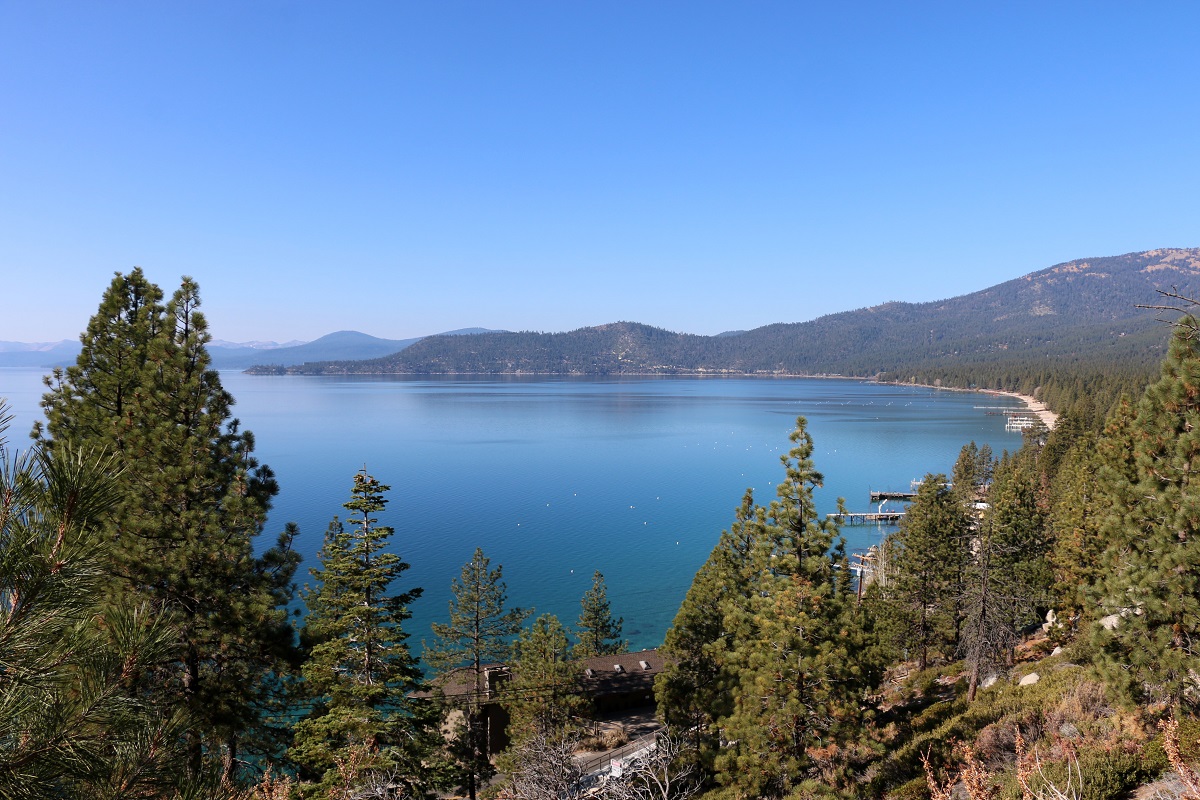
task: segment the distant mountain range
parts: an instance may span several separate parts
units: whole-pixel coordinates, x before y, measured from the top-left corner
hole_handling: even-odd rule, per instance
[[[274,342],[254,342],[238,343],[215,340],[207,347],[216,369],[241,369],[258,364],[288,366],[317,361],[375,358],[395,353],[419,341],[422,337],[399,340],[384,339],[353,331],[339,331],[310,342],[288,342],[282,345]],[[34,367],[49,368],[74,364],[81,349],[79,341],[65,340],[53,343],[0,342],[0,367]],[[490,332],[482,328],[466,328],[437,335],[450,336]]]
[[[1173,290],[1188,297],[1200,297],[1200,248],[1158,250],[1065,262],[971,294],[929,303],[892,303],[826,316],[807,322],[774,324],[748,331],[706,336],[676,333],[633,322],[620,322],[563,333],[493,332],[470,335],[426,337],[398,352],[367,360],[334,359],[295,366],[255,367],[251,372],[298,374],[558,374],[581,375],[634,374],[795,374],[894,375],[934,363],[944,366],[1002,362],[1017,359],[1042,363],[1155,363],[1161,358],[1168,334],[1163,312],[1137,307],[1164,303],[1159,291]]]

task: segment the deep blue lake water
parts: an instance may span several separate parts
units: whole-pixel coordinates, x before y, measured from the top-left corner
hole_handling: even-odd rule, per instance
[[[1011,398],[844,380],[636,378],[595,379],[354,377],[350,378],[262,377],[225,372],[221,379],[237,400],[236,415],[256,436],[258,457],[276,471],[281,487],[264,539],[269,545],[287,520],[301,525],[300,549],[306,557],[302,585],[332,515],[343,515],[353,474],[363,467],[392,488],[382,522],[395,526],[394,548],[410,565],[403,587],[423,586],[409,629],[415,645],[431,637],[429,622],[446,619],[451,582],[478,545],[504,572],[510,603],[554,614],[573,626],[594,569],[604,572],[614,613],[624,617],[624,633],[635,649],[659,644],[698,568],[729,523],[745,489],[754,486],[759,503],[768,503],[783,472],[779,462],[798,414],[806,416],[815,442],[814,461],[826,480],[816,499],[822,513],[835,510],[840,495],[850,510],[867,511],[870,489],[904,489],[927,472],[949,472],[963,443],[989,443],[996,452],[1019,448],[1021,435],[1004,431],[1004,420],[976,406],[1018,406]],[[7,397],[17,417],[7,434],[10,446],[24,447],[42,390],[39,371],[0,368],[0,397]],[[863,549],[883,537],[879,528],[845,527],[848,548]]]

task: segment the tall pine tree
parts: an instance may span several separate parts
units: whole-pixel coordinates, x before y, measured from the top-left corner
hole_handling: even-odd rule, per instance
[[[1119,620],[1112,630],[1101,632],[1103,670],[1136,700],[1171,700],[1194,708],[1198,705],[1200,664],[1194,645],[1200,637],[1200,482],[1195,478],[1200,460],[1200,322],[1191,315],[1178,322],[1159,379],[1146,389],[1128,434],[1132,475],[1122,469],[1120,453],[1107,466],[1116,488],[1114,509],[1105,526],[1107,578],[1102,587],[1103,612]]]
[[[783,798],[815,777],[816,771],[848,776],[834,754],[823,749],[858,726],[865,691],[879,679],[879,665],[872,632],[857,603],[844,543],[834,522],[818,518],[812,491],[824,480],[811,461],[813,446],[802,416],[790,437],[794,447],[781,459],[786,473],[757,533],[747,566],[747,594],[730,596],[722,605],[724,626],[733,638],[721,656],[736,681],[731,692],[732,710],[720,723],[730,744],[715,760],[720,778],[742,795]]]
[[[166,707],[184,708],[195,724],[189,734],[189,768],[199,775],[204,758],[220,759],[227,782],[232,780],[247,746],[255,744],[262,731],[266,692],[281,685],[276,678],[287,671],[294,638],[285,610],[297,561],[288,532],[281,536],[277,549],[256,557],[254,544],[277,486],[269,470],[259,465],[253,455],[254,439],[231,417],[232,398],[222,387],[207,353],[208,334],[197,286],[189,277],[165,305],[160,291],[137,269],[115,277],[82,338],[83,348],[75,366],[55,372],[42,403],[48,423],[34,432],[51,454],[68,447],[112,451],[121,469],[118,484],[119,503],[101,534],[108,555],[108,596],[116,605],[147,605],[168,618],[177,636],[179,659],[145,677],[144,688]]]
[[[888,581],[883,593],[895,650],[907,650],[908,657],[917,659],[919,669],[926,669],[932,658],[951,657],[957,648],[959,559],[968,531],[969,519],[959,498],[947,486],[946,476],[939,474],[926,476],[904,518],[898,532],[889,537]]]
[[[453,581],[448,623],[433,623],[432,628],[437,640],[425,653],[425,661],[444,676],[454,670],[465,670],[472,687],[466,697],[451,699],[461,707],[465,716],[465,729],[459,742],[462,766],[461,774],[471,800],[475,800],[480,781],[493,774],[488,752],[486,722],[481,712],[488,688],[485,684],[485,668],[494,663],[507,664],[512,660],[513,641],[529,612],[519,608],[505,609],[507,593],[500,566],[491,569],[489,560],[478,547],[472,558],[462,569],[461,576]]]
[[[188,720],[183,714],[163,714],[143,697],[129,694],[129,678],[157,661],[171,658],[175,638],[168,626],[145,607],[104,606],[104,552],[94,533],[119,499],[115,479],[119,471],[110,455],[61,447],[52,455],[42,452],[10,453],[4,445],[3,432],[10,418],[0,400],[0,797],[27,800],[51,798],[177,797],[179,792],[202,790],[207,783],[184,775],[181,747]]]

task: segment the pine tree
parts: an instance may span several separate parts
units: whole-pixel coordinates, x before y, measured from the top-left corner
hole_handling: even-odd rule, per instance
[[[493,663],[507,664],[512,658],[512,642],[529,612],[519,608],[504,610],[507,593],[500,566],[493,570],[482,549],[477,548],[472,558],[462,569],[461,577],[453,581],[448,623],[432,623],[437,642],[425,652],[425,661],[444,676],[456,668],[466,670],[474,687],[467,698],[454,698],[464,710],[467,725],[462,738],[462,776],[471,800],[475,799],[479,782],[493,774],[487,746],[485,725],[480,711],[486,692],[484,668]]]
[[[879,678],[877,654],[869,626],[857,604],[844,543],[834,522],[818,518],[812,493],[823,481],[810,460],[813,446],[801,416],[791,437],[794,446],[782,460],[786,473],[755,540],[747,568],[749,592],[744,596],[731,596],[723,605],[723,625],[732,636],[732,646],[722,654],[723,663],[737,679],[731,693],[732,710],[721,722],[726,738],[733,742],[715,759],[720,778],[741,794],[762,797],[785,797],[813,776],[818,766],[825,772],[843,774],[839,765],[821,755],[822,748],[856,728],[865,691]]]
[[[1037,463],[1039,447],[1035,441],[1029,439],[1017,454],[1003,457],[997,465],[989,496],[990,509],[987,513],[992,527],[991,545],[994,549],[992,576],[1000,596],[1007,607],[1008,622],[1014,639],[1020,630],[1040,619],[1039,612],[1047,606],[1053,579],[1048,555],[1052,545],[1046,523],[1048,501]],[[1012,655],[1011,650],[1006,659],[1011,665]]]
[[[511,678],[503,687],[501,702],[511,718],[507,727],[513,741],[499,766],[508,773],[514,757],[532,739],[551,739],[574,727],[572,720],[582,712],[586,704],[578,691],[579,672],[566,629],[554,615],[546,614],[538,617],[529,628],[522,631],[515,642],[515,658]]]
[[[1049,601],[1052,576],[1049,555],[1051,544],[1046,527],[1046,501],[1036,468],[1037,442],[1030,439],[1015,457],[1005,453],[995,467],[994,478],[988,495],[989,505],[971,543],[971,557],[963,583],[963,612],[965,618],[961,633],[960,650],[967,662],[969,671],[968,699],[974,700],[980,679],[989,668],[1003,664],[1011,666],[1020,630],[1038,619],[1038,612]]]
[[[574,649],[575,658],[584,659],[599,655],[610,655],[628,651],[628,642],[621,639],[622,618],[613,619],[603,574],[598,570],[594,573],[592,586],[581,598],[581,614],[578,621],[577,634],[579,640]]]
[[[163,715],[141,697],[129,696],[129,676],[172,653],[173,633],[145,607],[103,607],[100,598],[104,577],[102,550],[93,532],[119,500],[116,487],[119,470],[111,456],[60,446],[53,455],[43,452],[9,454],[2,436],[10,418],[0,400],[0,796],[17,800],[40,798],[171,797],[202,785],[183,776],[180,747],[187,720],[181,715]]]
[[[1197,348],[1200,323],[1190,315],[1177,323],[1158,381],[1146,388],[1129,433],[1132,473],[1123,467],[1120,453],[1110,459],[1107,470],[1115,488],[1113,513],[1105,523],[1107,578],[1103,586],[1103,613],[1115,616],[1115,629],[1101,632],[1102,667],[1109,678],[1122,686],[1130,697],[1140,700],[1168,700],[1195,708],[1200,661],[1193,646],[1200,634],[1200,487],[1194,480],[1196,464],[1200,462],[1200,352]]]
[[[371,758],[355,766],[361,770],[390,771],[405,778],[413,794],[421,794],[423,773],[430,760],[434,722],[427,706],[407,696],[424,685],[417,659],[410,653],[403,625],[411,616],[410,606],[423,592],[418,588],[396,593],[393,586],[410,566],[387,549],[394,530],[378,523],[377,515],[387,507],[384,493],[391,489],[362,470],[355,475],[350,500],[343,505],[350,513],[349,528],[334,517],[318,557],[321,566],[311,571],[319,586],[306,594],[307,617],[304,638],[314,644],[302,670],[310,693],[314,696],[314,713],[297,725],[291,756],[328,785],[340,777],[335,760],[356,745],[365,746]]]
[[[724,624],[724,606],[729,597],[750,594],[749,560],[765,522],[765,510],[755,504],[752,491],[747,490],[736,512],[735,522],[728,531],[724,531],[709,557],[697,573],[666,635],[662,650],[667,664],[654,685],[659,713],[668,724],[687,733],[694,751],[707,764],[718,748],[718,722],[732,711],[731,692],[737,676],[726,666],[725,652],[736,649],[736,644]]]
[[[232,400],[211,368],[206,346],[209,339],[196,284],[187,277],[168,303],[162,303],[162,292],[137,269],[114,279],[82,338],[83,348],[76,365],[56,372],[42,401],[48,424],[34,433],[51,454],[65,448],[104,449],[114,454],[121,469],[118,488],[120,500],[103,532],[110,576],[106,593],[114,606],[147,604],[177,632],[178,661],[144,677],[144,687],[167,708],[184,708],[195,724],[189,734],[189,767],[194,775],[202,771],[202,758],[220,758],[227,782],[232,780],[244,750],[261,733],[267,693],[287,671],[294,635],[285,617],[297,558],[286,531],[275,550],[256,558],[254,545],[277,487],[271,472],[253,458],[254,439],[231,416]],[[257,745],[269,750],[274,744],[265,740]]]
[[[889,566],[888,582],[884,595],[898,649],[905,649],[918,660],[918,670],[929,666],[931,654],[946,657],[951,656],[957,647],[958,563],[963,539],[968,533],[968,518],[960,501],[947,486],[945,475],[926,475],[897,532],[889,537]]]
[[[964,617],[960,632],[959,650],[968,668],[968,701],[973,703],[982,678],[988,669],[1000,663],[1016,644],[1015,633],[1010,625],[1009,606],[998,585],[996,564],[998,557],[995,528],[989,514],[982,520],[972,541],[973,556],[967,566],[962,584],[962,610]]]
[[[1057,618],[1056,636],[1064,632],[1074,636],[1082,622],[1092,620],[1094,605],[1090,598],[1091,588],[1101,579],[1101,565],[1105,543],[1101,529],[1108,498],[1100,477],[1102,462],[1095,435],[1082,434],[1076,444],[1059,459],[1053,485],[1053,496],[1048,518],[1053,547],[1049,555],[1054,582],[1051,590],[1052,602]]]

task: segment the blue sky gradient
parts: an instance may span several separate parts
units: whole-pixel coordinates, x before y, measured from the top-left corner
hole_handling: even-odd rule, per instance
[[[1200,243],[1200,53],[1194,45],[1200,4],[1182,3],[411,2],[0,2],[0,262],[5,288],[0,340],[47,341],[74,337],[85,326],[113,272],[139,265],[169,292],[184,273],[200,281],[212,332],[221,339],[310,339],[341,328],[401,339],[466,326],[557,331],[625,319],[705,335],[894,301],[926,301],[961,294],[1073,258]]]

